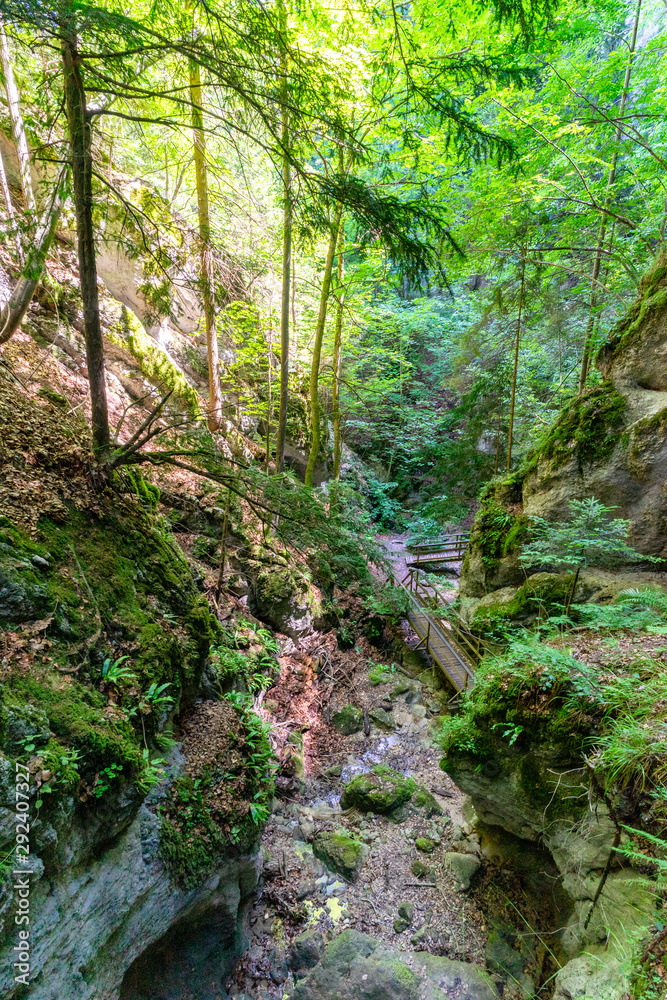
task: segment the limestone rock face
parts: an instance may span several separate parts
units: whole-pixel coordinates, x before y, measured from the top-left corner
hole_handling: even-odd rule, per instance
[[[449,997],[456,997],[460,1000],[497,1000],[498,995],[488,974],[478,966],[432,955],[426,952],[414,954],[397,952],[371,937],[352,930],[346,930],[330,943],[320,961],[305,978],[298,983],[294,993],[294,1000],[412,1000],[445,1000]]]
[[[523,469],[491,484],[482,500],[462,570],[461,592],[464,597],[480,598],[494,590],[522,586],[527,576],[518,561],[522,538],[533,515],[556,521],[566,516],[569,501],[593,496],[616,509],[616,516],[631,519],[630,541],[640,552],[658,556],[667,554],[667,309],[667,259],[659,259],[641,283],[639,297],[612,332],[595,361],[605,381],[565,407],[543,441],[528,458]]]
[[[71,829],[69,849],[71,863],[47,878],[40,875],[45,866],[32,863],[37,875],[31,879],[31,938],[35,945],[31,960],[32,981],[27,991],[13,981],[13,927],[6,927],[0,952],[0,994],[8,999],[24,995],[32,1000],[119,1000],[139,1000],[145,995],[142,988],[148,982],[165,988],[176,982],[193,961],[202,972],[203,1000],[223,992],[224,975],[236,957],[240,933],[239,919],[242,903],[256,885],[259,865],[256,856],[230,860],[195,891],[182,891],[174,885],[158,853],[160,820],[155,812],[156,789],[130,820],[126,818],[119,832],[104,825],[93,831]],[[170,952],[170,963],[164,963],[164,948]],[[206,992],[215,979],[218,988]]]

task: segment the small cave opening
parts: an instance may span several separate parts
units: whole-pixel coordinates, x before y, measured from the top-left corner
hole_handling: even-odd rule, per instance
[[[189,912],[161,938],[147,946],[128,968],[121,985],[119,1000],[222,1000],[228,996],[225,984],[236,960],[243,947],[242,914],[237,907],[206,907],[204,912]]]

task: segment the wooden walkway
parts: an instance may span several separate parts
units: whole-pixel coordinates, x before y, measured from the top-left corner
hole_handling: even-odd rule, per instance
[[[457,615],[449,614],[443,604],[446,599],[434,584],[422,575],[420,564],[461,558],[467,546],[469,535],[448,536],[412,547],[415,554],[413,561],[405,563],[409,571],[401,583],[409,598],[410,604],[408,619],[419,639],[418,647],[423,647],[457,693],[473,687],[475,681],[474,666],[484,651],[478,638],[469,633]]]
[[[474,686],[474,670],[468,656],[449,633],[450,631],[442,620],[436,619],[433,614],[416,608],[408,613],[409,622],[420,639],[419,646],[423,646],[457,693]]]

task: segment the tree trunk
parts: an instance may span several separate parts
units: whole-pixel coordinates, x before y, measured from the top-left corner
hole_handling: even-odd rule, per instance
[[[514,363],[512,384],[509,423],[507,457],[507,471],[509,472],[511,468],[511,457],[512,449],[516,391],[521,325],[525,286],[525,248],[522,253],[522,271],[516,334]]]
[[[276,444],[276,473],[283,472],[286,435],[287,412],[289,395],[289,358],[290,338],[289,331],[290,309],[290,291],[292,244],[291,165],[286,155],[283,159],[283,188],[284,206],[283,229],[282,283],[280,334],[280,369],[278,426]],[[289,138],[287,113],[283,111],[283,145],[285,148]]]
[[[21,112],[19,95],[14,76],[8,40],[0,17],[0,50],[5,86],[13,132],[16,143],[22,189],[26,210],[31,213],[35,212],[36,208],[30,169],[30,159],[25,129]]]
[[[322,345],[326,321],[327,308],[332,276],[334,258],[342,216],[342,206],[338,206],[331,232],[325,266],[320,300],[320,304],[314,340],[310,382],[311,423],[311,447],[305,475],[305,483],[308,487],[313,485],[314,471],[320,447],[320,432],[319,375]]]
[[[200,278],[205,320],[208,361],[209,383],[209,400],[208,427],[212,432],[221,428],[222,416],[222,400],[219,355],[215,321],[214,302],[214,291],[210,234],[210,223],[205,141],[203,122],[200,69],[198,63],[192,60],[189,67],[189,79],[198,211],[199,231],[201,247]]]
[[[5,202],[8,222],[11,230],[13,231],[16,245],[19,263],[23,264],[24,260],[23,250],[19,232],[16,223],[10,191],[1,154],[0,155],[0,184]]]
[[[13,290],[9,300],[0,311],[0,344],[9,340],[19,326],[31,300],[43,270],[45,261],[65,199],[65,186],[66,168],[63,166],[43,213],[20,278]]]
[[[591,287],[589,303],[589,310],[579,382],[579,397],[583,393],[589,372],[594,339],[593,332],[598,294],[598,284],[607,226],[607,217],[604,212],[601,218],[591,280]],[[628,60],[618,114],[619,120],[623,117],[628,97],[632,70],[635,57],[637,37],[642,0],[637,0]],[[619,123],[616,133],[616,143],[608,173],[604,206],[607,207],[611,199],[613,184],[614,184],[618,159],[618,147],[622,134],[622,127]]]
[[[102,333],[100,323],[92,210],[93,203],[92,184],[91,124],[87,114],[86,97],[80,73],[76,36],[66,31],[62,41],[62,56],[64,76],[64,92],[70,143],[74,204],[76,213],[78,255],[84,319],[84,332],[91,399],[93,444],[96,457],[106,459],[110,444]]]
[[[333,480],[338,481],[340,475],[341,455],[342,450],[340,404],[340,380],[342,336],[342,323],[345,297],[343,285],[344,269],[344,248],[345,240],[344,227],[341,220],[339,228],[338,245],[337,277],[338,283],[338,295],[333,353],[332,413],[334,436]]]

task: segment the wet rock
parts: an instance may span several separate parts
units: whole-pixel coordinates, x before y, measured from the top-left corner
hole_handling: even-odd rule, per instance
[[[313,841],[313,852],[326,866],[329,870],[341,875],[351,881],[356,880],[362,865],[369,852],[368,846],[351,837],[342,834],[322,832],[318,834]]]
[[[38,555],[32,555],[31,561],[34,566],[39,569],[45,570],[50,568],[50,564],[48,560],[43,558]]]
[[[443,815],[444,812],[442,808],[428,790],[422,787],[417,790],[412,800],[414,806],[424,811],[428,819],[435,815]]]
[[[379,768],[371,772],[357,776],[347,784],[341,797],[341,808],[346,809],[354,807],[361,811],[390,816],[410,801],[416,789],[415,781],[387,768]]]
[[[429,854],[434,852],[435,844],[431,838],[425,837],[418,837],[415,841],[415,847],[420,851]]]
[[[410,954],[400,953],[373,938],[353,930],[346,930],[329,944],[319,962],[295,988],[294,1000],[421,1000],[445,1000],[449,997],[456,997],[460,1000],[497,1000],[498,995],[489,976],[479,967],[422,952],[414,960],[414,969],[409,966]]]
[[[369,711],[369,716],[372,722],[373,722],[379,727],[386,730],[392,730],[396,727],[394,721],[390,714],[383,707],[375,707]]]
[[[498,973],[521,992],[521,1000],[530,1000],[534,995],[536,987],[533,979],[523,971],[527,958],[510,944],[502,930],[494,929],[489,934],[485,950],[485,958],[488,970]]]
[[[303,880],[297,885],[296,896],[297,901],[300,901],[313,894],[317,891],[317,886],[314,880]]]
[[[288,956],[288,964],[293,971],[296,979],[304,978],[308,973],[319,961],[324,948],[324,940],[322,935],[319,931],[312,929],[294,938],[289,947]]]
[[[398,913],[400,917],[407,921],[408,924],[411,924],[414,916],[414,905],[410,902],[401,902],[398,907]]]
[[[364,723],[364,716],[363,711],[353,705],[348,705],[332,715],[331,720],[331,725],[343,735],[351,735],[362,730]]]
[[[462,890],[467,890],[470,886],[471,880],[480,867],[481,862],[475,855],[454,852],[450,852],[445,855],[445,863],[459,883]]]

